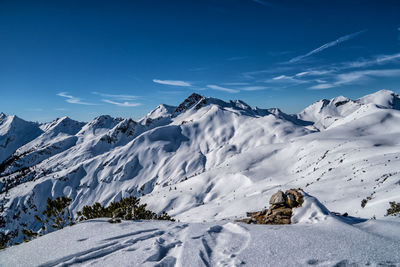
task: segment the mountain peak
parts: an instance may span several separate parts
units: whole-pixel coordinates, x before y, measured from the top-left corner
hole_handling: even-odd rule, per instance
[[[364,104],[374,104],[380,107],[393,109],[400,110],[400,96],[394,92],[390,90],[386,90],[384,89],[357,99],[357,102]]]
[[[195,106],[196,109],[200,109],[205,103],[206,105],[206,98],[196,93],[193,93],[183,101],[175,110],[172,114],[171,116],[173,117],[177,115],[177,114],[187,110]]]
[[[7,116],[5,113],[1,112],[0,115],[0,121],[4,120]]]
[[[241,100],[236,100],[232,102],[236,107],[243,109],[250,110],[252,109],[248,104]]]

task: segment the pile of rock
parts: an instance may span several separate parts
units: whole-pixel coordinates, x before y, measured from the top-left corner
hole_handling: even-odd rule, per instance
[[[257,212],[248,212],[247,214],[248,218],[239,221],[243,222],[259,224],[291,224],[292,209],[295,208],[300,207],[304,201],[303,195],[301,189],[288,189],[285,193],[280,190],[276,193],[272,195],[269,201],[270,207],[269,209],[265,209]]]

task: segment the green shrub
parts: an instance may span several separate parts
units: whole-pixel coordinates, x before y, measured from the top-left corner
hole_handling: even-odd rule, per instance
[[[160,216],[151,211],[146,209],[147,204],[139,204],[140,199],[133,196],[129,196],[131,197],[123,198],[119,201],[111,202],[107,207],[103,207],[100,203],[96,203],[91,206],[84,206],[82,210],[77,213],[78,217],[78,221],[86,220],[105,217],[107,218],[111,218],[113,219],[108,221],[113,223],[120,221],[121,219],[128,220],[169,220],[174,221],[167,213],[163,212]]]
[[[75,223],[73,219],[70,211],[68,207],[72,199],[64,196],[62,197],[58,197],[53,200],[48,197],[46,208],[42,213],[44,218],[39,217],[38,215],[34,215],[35,220],[42,224],[41,229],[37,232],[35,232],[30,229],[24,229],[20,232],[24,235],[24,241],[26,242],[40,235],[47,233],[51,229],[57,230],[62,229],[66,226],[70,226]]]
[[[394,202],[390,202],[388,203],[392,206],[388,209],[387,210],[387,214],[384,216],[390,216],[388,215],[395,216],[400,215],[400,203],[397,203],[393,201]]]
[[[76,221],[80,221],[98,218],[110,218],[109,223],[118,223],[122,220],[166,220],[175,221],[165,211],[160,215],[146,209],[147,204],[140,204],[140,199],[133,196],[123,198],[118,201],[112,202],[106,208],[97,202],[91,206],[84,206],[82,210],[77,212],[77,219],[74,220],[69,209],[72,199],[64,196],[53,200],[48,197],[46,209],[42,213],[43,217],[36,215],[34,215],[35,220],[42,224],[40,230],[36,232],[30,229],[24,229],[20,232],[24,235],[24,242],[30,241],[32,239],[47,233],[51,231],[49,229],[58,230],[76,223]],[[13,237],[0,232],[0,249],[7,247]]]
[[[363,199],[361,202],[361,206],[363,209],[366,205],[368,201],[367,199]]]

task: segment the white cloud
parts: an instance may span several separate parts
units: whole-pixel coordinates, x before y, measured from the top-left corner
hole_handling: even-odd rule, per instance
[[[298,56],[289,60],[290,63],[294,63],[302,60],[303,59],[312,55],[320,52],[326,49],[337,45],[341,43],[349,40],[354,38],[359,35],[367,31],[368,30],[363,30],[361,31],[343,36],[333,41],[327,43],[311,51],[306,54]]]
[[[301,72],[296,74],[295,77],[299,77],[312,76],[317,76],[329,74],[334,71],[332,70],[309,70],[307,71]]]
[[[111,94],[96,92],[92,92],[92,94],[98,95],[104,97],[116,99],[121,100],[125,100],[129,101],[130,100],[134,100],[138,98],[139,97],[134,95],[120,94]]]
[[[248,91],[258,91],[268,89],[268,87],[262,86],[249,86],[245,87],[242,87],[241,90]]]
[[[362,83],[373,77],[400,77],[400,69],[381,69],[377,70],[370,70],[354,71],[346,73],[337,74],[332,82],[319,84],[311,87],[308,89],[315,90],[325,89],[345,85]]]
[[[134,107],[142,105],[141,103],[134,103],[126,101],[124,102],[118,102],[106,99],[102,99],[102,101],[110,104],[116,105],[122,107]]]
[[[366,60],[360,60],[351,62],[347,62],[343,63],[341,69],[354,68],[370,67],[370,66],[387,64],[387,63],[399,61],[400,59],[400,53],[395,53],[397,54],[385,55],[379,55],[374,57],[374,58]]]
[[[240,92],[240,90],[227,88],[215,85],[207,85],[208,88],[215,90],[222,91],[230,93],[236,93]]]
[[[188,87],[193,86],[188,82],[177,80],[165,80],[153,79],[153,82],[156,83],[165,85],[178,86]]]
[[[253,0],[253,2],[255,2],[261,5],[268,7],[272,7],[273,5],[270,3],[266,1],[262,0]]]
[[[319,90],[331,88],[336,86],[335,85],[327,83],[323,83],[325,84],[320,84],[313,86],[312,86],[308,89],[313,90]]]
[[[274,77],[271,79],[263,81],[266,83],[273,83],[290,84],[299,84],[308,83],[308,81],[295,78],[294,76],[281,75]]]
[[[242,76],[247,79],[252,79],[256,76],[258,76],[264,74],[273,74],[273,73],[289,71],[294,69],[294,67],[290,66],[282,66],[278,67],[261,70],[244,72],[243,71]]]
[[[96,104],[82,101],[81,99],[68,94],[69,93],[63,92],[59,93],[57,95],[65,98],[66,102],[73,104],[88,105],[98,105]]]
[[[226,83],[221,83],[222,85],[235,86],[249,85],[249,83],[245,82],[228,82]]]
[[[400,69],[385,69],[381,70],[372,70],[356,71],[348,73],[338,74],[337,77],[337,81],[334,83],[337,85],[345,84],[349,84],[361,81],[368,77],[396,77],[400,76]]]

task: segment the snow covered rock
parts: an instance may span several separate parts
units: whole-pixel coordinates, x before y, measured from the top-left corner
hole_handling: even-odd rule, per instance
[[[293,224],[300,223],[315,223],[326,220],[329,216],[333,216],[329,211],[319,200],[312,196],[304,192],[303,193],[304,197],[304,201],[301,206],[294,209],[293,210],[291,221]]]
[[[237,221],[241,222],[263,224],[291,224],[292,209],[301,207],[304,201],[303,197],[304,197],[302,189],[289,189],[285,193],[280,190],[271,196],[269,203],[271,204],[268,210],[265,209],[261,211],[253,213],[248,213],[252,218]]]
[[[277,205],[284,204],[285,202],[285,197],[284,193],[280,190],[278,192],[272,195],[269,201],[270,204],[273,205]]]

